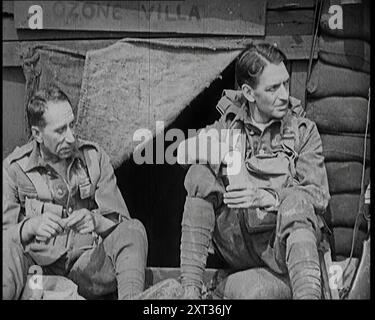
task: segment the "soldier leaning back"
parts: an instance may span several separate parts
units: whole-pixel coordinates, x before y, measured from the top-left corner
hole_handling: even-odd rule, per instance
[[[303,111],[298,100],[289,96],[289,75],[284,63],[286,59],[282,51],[274,45],[263,43],[250,45],[240,56],[236,62],[236,80],[241,89],[237,92],[230,92],[220,100],[218,107],[223,114],[219,121],[201,131],[199,135],[180,144],[178,152],[179,163],[190,166],[185,179],[187,194],[182,222],[181,255],[181,275],[185,298],[199,298],[201,294],[203,273],[210,247],[232,270],[244,270],[259,267],[267,267],[278,274],[289,276],[292,294],[295,299],[313,299],[321,297],[320,269],[317,245],[321,234],[320,230],[324,224],[321,215],[326,209],[329,199],[328,182],[322,152],[322,144],[316,125],[311,121],[301,116]],[[231,152],[239,152],[242,159],[241,173],[232,177],[223,174],[225,166],[217,165],[196,157],[189,146],[196,145],[206,132],[217,132],[217,141],[211,140],[211,149],[224,142],[220,131],[240,129],[240,139]],[[256,288],[243,288],[249,292]],[[240,291],[237,296],[247,296]],[[225,164],[225,156],[220,163]]]
[[[148,246],[146,232],[141,222],[131,218],[123,198],[117,186],[113,169],[105,152],[97,144],[76,139],[73,130],[74,117],[70,103],[66,95],[56,87],[50,86],[34,94],[28,105],[27,111],[32,138],[29,143],[17,149],[3,161],[3,299],[19,299],[25,285],[29,268],[33,265],[41,265],[44,274],[66,276],[78,285],[78,291],[84,298],[95,298],[118,291],[118,299],[130,299],[144,290],[145,270]]]

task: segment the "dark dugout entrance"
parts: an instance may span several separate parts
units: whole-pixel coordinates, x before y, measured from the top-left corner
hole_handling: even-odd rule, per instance
[[[119,187],[124,197],[132,217],[137,218],[142,221],[147,231],[149,244],[148,265],[152,267],[179,267],[180,261],[180,251],[181,223],[186,194],[184,183],[186,169],[177,164],[173,165],[165,164],[149,164],[137,165],[132,157],[115,170]],[[175,128],[183,131],[185,136],[188,137],[188,129],[198,129],[202,128],[218,119],[220,115],[215,107],[224,89],[234,88],[235,84],[234,71],[234,62],[232,62],[210,86],[200,93],[182,112],[177,118],[165,131]],[[208,267],[219,267],[213,259],[209,259]],[[154,153],[156,149],[156,138],[152,140]],[[164,142],[165,151],[172,142]]]

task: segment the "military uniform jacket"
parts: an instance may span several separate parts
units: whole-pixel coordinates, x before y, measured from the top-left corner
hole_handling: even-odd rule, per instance
[[[97,144],[81,140],[77,141],[76,149],[72,157],[67,173],[67,181],[63,178],[41,158],[38,143],[33,140],[27,144],[14,150],[3,162],[3,232],[17,243],[21,244],[20,232],[25,221],[33,216],[42,214],[47,210],[64,218],[68,213],[81,208],[87,208],[105,216],[118,224],[124,218],[130,218],[129,213],[123,198],[117,186],[115,175],[108,156]],[[70,230],[63,234],[57,236],[46,243],[34,239],[25,249],[39,265],[49,265],[58,259],[68,251],[75,251],[78,256],[82,251],[92,247],[98,239],[98,235],[92,234],[81,235]]]
[[[286,115],[281,120],[275,119],[270,121],[263,131],[253,124],[251,114],[252,106],[242,95],[241,91],[225,90],[223,96],[216,107],[222,115],[219,120],[203,129],[198,136],[203,132],[219,132],[217,139],[221,142],[223,135],[219,133],[225,129],[240,128],[245,138],[244,151],[244,159],[249,172],[258,187],[266,189],[279,198],[279,203],[291,193],[300,192],[314,207],[317,213],[324,213],[330,199],[327,175],[325,167],[321,139],[315,123],[304,117],[304,111],[299,100],[290,96],[289,109]],[[188,139],[179,146],[178,155],[178,163],[190,165],[196,163],[201,163],[201,159],[195,158],[195,154],[190,157]],[[221,166],[211,165],[212,170],[219,176]]]

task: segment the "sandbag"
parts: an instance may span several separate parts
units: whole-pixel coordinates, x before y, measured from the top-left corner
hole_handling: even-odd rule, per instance
[[[370,44],[365,41],[356,39],[341,39],[328,36],[321,36],[319,39],[319,49],[318,54],[319,58],[326,63],[341,67],[347,68],[368,73],[370,73],[370,58],[371,60]]]
[[[339,227],[337,228],[333,228],[333,238],[334,242],[333,255],[348,257],[350,256],[352,241],[353,233],[354,229],[350,228],[343,228]],[[361,257],[363,245],[363,241],[367,239],[367,233],[360,230],[358,230],[355,242],[353,253],[353,257],[357,258]]]
[[[72,281],[66,277],[54,275],[41,275],[42,283],[41,288],[32,288],[28,285],[25,286],[24,290],[20,299],[23,300],[86,300],[78,294],[78,288],[76,284]],[[34,281],[30,275],[29,275],[27,279],[27,283],[30,283],[30,281]]]
[[[344,132],[349,133],[365,133],[368,103],[367,99],[360,97],[328,97],[307,102],[306,109],[306,117],[314,121],[317,125],[320,132],[340,133]]]
[[[275,274],[266,268],[255,268],[234,273],[225,278],[217,287],[214,294],[214,299],[292,299],[292,294],[289,282],[288,277]]]
[[[325,161],[336,161],[340,162],[349,161],[354,161],[363,162],[364,143],[364,136],[351,136],[339,135],[321,134],[322,143],[323,147],[323,154],[325,158]],[[367,163],[371,162],[370,161],[370,140],[368,137],[366,140],[366,153],[365,158]]]
[[[330,194],[351,193],[360,192],[361,188],[362,163],[358,162],[326,162],[325,164],[327,172],[329,187]],[[367,186],[369,182],[370,176],[370,167],[367,167],[365,173],[365,186]]]
[[[338,5],[337,1],[333,0],[325,0],[322,12],[320,24],[320,31],[321,33],[330,35],[335,37],[361,39],[370,42],[371,36],[370,11],[370,0],[362,0],[362,3],[358,4],[339,4],[342,8],[343,14],[343,29],[334,29],[330,28],[329,23],[329,19],[333,16],[329,12],[329,7],[332,5]]]
[[[359,208],[360,194],[348,193],[340,194],[332,195],[329,204],[326,216],[326,221],[329,227],[333,228],[338,227],[353,228],[354,227]],[[367,224],[363,217],[359,217],[359,226],[362,231],[367,231]]]
[[[358,96],[367,98],[370,85],[370,75],[366,73],[352,70],[350,69],[338,67],[321,62],[319,59],[315,64],[312,70],[311,76],[308,82],[307,91],[310,98],[320,98],[334,96],[345,96],[343,97]]]

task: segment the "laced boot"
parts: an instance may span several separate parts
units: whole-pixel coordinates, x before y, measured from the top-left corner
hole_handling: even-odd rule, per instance
[[[201,198],[187,197],[186,199],[184,213],[182,223],[181,252],[181,281],[184,291],[183,299],[200,299],[203,282],[203,275],[206,265],[214,224],[215,219],[213,207],[211,203]]]
[[[317,250],[316,239],[314,235],[310,230],[304,229],[299,229],[290,234],[287,240],[287,264],[293,295],[293,299],[321,299],[321,276],[318,251]]]
[[[203,297],[202,296],[201,288],[196,286],[191,285],[187,285],[183,287],[184,292],[182,298],[182,299],[191,300],[199,300]]]

